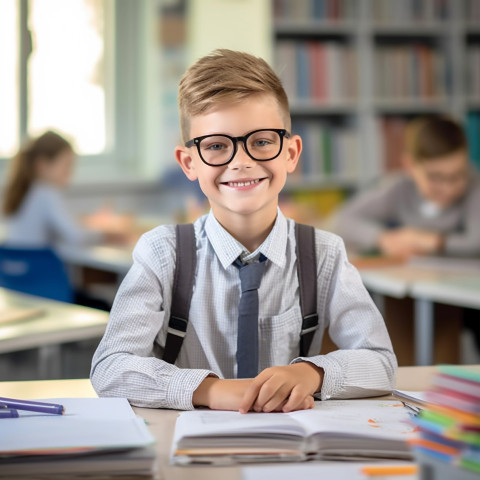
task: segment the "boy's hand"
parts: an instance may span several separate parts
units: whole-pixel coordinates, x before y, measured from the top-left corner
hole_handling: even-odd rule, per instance
[[[413,255],[429,254],[441,250],[443,242],[443,237],[439,234],[435,232],[430,232],[406,227],[393,230],[389,230],[381,234],[379,238],[379,246],[382,252],[388,255],[398,256],[407,258]]]
[[[239,410],[243,398],[252,381],[251,379],[222,379],[211,377],[206,377],[194,393],[193,398],[193,406],[203,406],[218,410]]]
[[[257,412],[270,412],[275,411],[290,412],[296,410],[313,408],[314,402],[312,395],[321,389],[324,374],[323,370],[308,362],[302,362],[291,365],[267,368],[253,379],[248,387],[242,400],[239,409],[241,413],[245,413],[252,409]]]

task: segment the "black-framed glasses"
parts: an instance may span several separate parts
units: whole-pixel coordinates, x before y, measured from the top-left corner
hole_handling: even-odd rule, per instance
[[[284,129],[258,129],[250,132],[244,136],[234,137],[224,134],[215,134],[196,137],[186,142],[185,146],[189,148],[196,145],[200,157],[203,162],[210,166],[222,166],[231,162],[236,155],[239,141],[243,143],[245,151],[250,158],[257,161],[267,161],[272,160],[279,156],[282,150],[284,137],[290,138],[291,134]]]

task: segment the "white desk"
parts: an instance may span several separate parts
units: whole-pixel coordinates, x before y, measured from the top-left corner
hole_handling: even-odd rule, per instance
[[[62,343],[77,341],[93,338],[100,338],[104,333],[109,317],[108,312],[97,310],[90,308],[27,295],[0,288],[0,310],[11,308],[41,308],[43,315],[10,323],[0,325],[0,354],[34,348],[39,348],[41,361],[40,370],[41,375],[53,378],[58,374],[58,346]]]
[[[462,258],[455,268],[455,259],[438,259],[430,262],[427,260],[401,266],[385,267],[369,269],[361,269],[360,273],[365,286],[372,292],[397,298],[412,297],[414,301],[415,363],[419,365],[431,365],[433,360],[434,308],[434,302],[450,305],[480,309],[480,269],[478,261],[466,261]]]
[[[133,263],[132,256],[133,247],[96,246],[63,246],[58,249],[58,252],[63,261],[71,265],[82,267],[88,267],[117,274],[121,279],[125,276]]]

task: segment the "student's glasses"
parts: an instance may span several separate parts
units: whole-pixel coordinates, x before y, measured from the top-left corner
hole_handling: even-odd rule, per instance
[[[196,137],[186,142],[185,146],[189,148],[196,145],[200,157],[203,162],[210,166],[222,166],[231,162],[236,155],[239,141],[243,143],[244,149],[248,156],[254,160],[259,161],[267,161],[272,160],[279,156],[282,150],[284,137],[290,138],[291,134],[284,129],[261,129],[250,132],[244,136],[234,137],[223,134],[215,134]]]

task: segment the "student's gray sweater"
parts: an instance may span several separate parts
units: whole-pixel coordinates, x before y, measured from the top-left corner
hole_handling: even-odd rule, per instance
[[[346,244],[356,250],[365,251],[377,248],[377,239],[385,229],[404,226],[445,234],[444,253],[453,256],[472,256],[480,254],[480,179],[475,174],[470,182],[467,191],[461,200],[449,207],[442,210],[433,208],[420,195],[413,180],[404,173],[387,177],[378,187],[360,194],[342,208],[336,216],[334,222],[334,229],[344,240]]]

